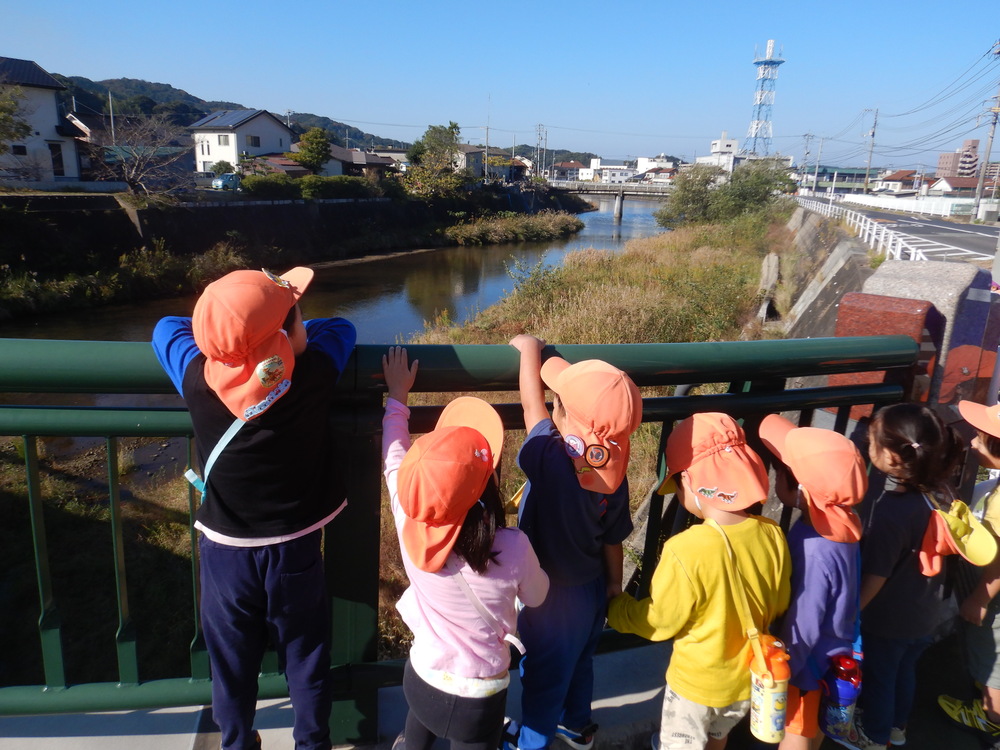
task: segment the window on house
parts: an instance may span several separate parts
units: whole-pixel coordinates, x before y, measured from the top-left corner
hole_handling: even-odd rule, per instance
[[[219,134],[218,139],[218,145],[223,146],[229,146],[229,134]]]
[[[245,135],[247,147],[260,147],[260,137],[252,135]]]
[[[12,144],[11,149],[11,154],[15,156],[27,156],[27,149],[25,145]]]
[[[54,176],[64,176],[65,174],[61,144],[57,143],[48,144],[52,161],[53,173]]]

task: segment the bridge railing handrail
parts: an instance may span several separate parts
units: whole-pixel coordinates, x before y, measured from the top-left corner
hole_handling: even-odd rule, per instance
[[[173,391],[147,343],[1,340],[0,392],[30,394],[37,403],[0,406],[0,434],[24,437],[24,460],[39,611],[37,630],[45,684],[0,686],[0,715],[133,709],[209,703],[210,687],[206,656],[197,623],[197,541],[189,520],[189,542],[194,629],[190,647],[190,676],[144,681],[139,668],[136,626],[132,620],[118,481],[117,440],[122,436],[188,437],[187,456],[191,461],[190,418],[179,399],[176,407],[118,406],[56,406],[47,394],[165,394]],[[744,419],[755,442],[755,422],[771,411],[796,411],[805,425],[821,410],[831,410],[835,429],[846,431],[852,405],[889,403],[906,398],[906,377],[917,358],[918,344],[904,335],[854,338],[602,346],[576,345],[548,347],[571,361],[600,357],[628,371],[642,388],[694,383],[718,383],[724,391],[713,395],[664,396],[647,394],[643,402],[643,421],[660,424],[661,448],[675,421],[696,411],[723,410]],[[348,482],[349,507],[326,531],[326,556],[334,634],[332,657],[336,690],[332,725],[337,742],[370,740],[379,686],[400,682],[400,663],[377,661],[380,523],[377,509],[381,492],[380,436],[384,389],[380,368],[385,346],[358,346],[338,386],[332,424],[343,465],[352,468]],[[117,631],[114,638],[119,680],[107,682],[76,678],[71,686],[63,660],[63,616],[51,567],[38,436],[103,436],[107,446],[109,526],[115,575]],[[517,390],[518,354],[508,346],[412,346],[409,353],[422,361],[414,391],[442,393]],[[671,501],[648,493],[649,518],[636,585],[641,593],[648,585],[658,552],[661,529],[674,529],[684,516]],[[787,387],[786,379],[871,370],[899,376],[852,386]],[[269,662],[260,679],[261,698],[287,695],[275,662]],[[411,428],[415,433],[431,429],[441,407],[425,406],[412,409]],[[507,429],[523,429],[522,413],[512,392],[509,403],[497,405]],[[633,643],[608,633],[604,647]],[[187,497],[189,516],[198,507],[192,490]],[[644,488],[633,487],[633,495],[644,494]]]

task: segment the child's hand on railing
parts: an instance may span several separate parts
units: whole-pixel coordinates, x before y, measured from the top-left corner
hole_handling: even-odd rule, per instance
[[[545,346],[545,341],[529,334],[520,334],[511,339],[509,344],[523,354],[527,350],[536,350],[540,352]]]
[[[413,386],[418,368],[419,360],[415,360],[409,365],[405,347],[395,346],[389,349],[382,359],[383,372],[389,397],[406,405],[409,392]]]

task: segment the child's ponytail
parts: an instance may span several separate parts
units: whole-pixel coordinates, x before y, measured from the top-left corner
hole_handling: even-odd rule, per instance
[[[950,484],[963,453],[963,443],[954,429],[944,423],[934,411],[924,406],[911,403],[900,403],[883,408],[876,413],[870,426],[870,439],[876,450],[887,449],[897,456],[897,465],[892,474],[899,481],[922,492],[933,492]]]
[[[501,501],[495,473],[490,479],[479,501],[471,507],[467,513],[453,550],[477,573],[484,574],[490,562],[495,561],[496,557],[493,548],[496,530],[506,526],[505,512]]]

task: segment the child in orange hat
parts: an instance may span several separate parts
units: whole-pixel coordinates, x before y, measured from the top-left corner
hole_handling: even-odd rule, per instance
[[[798,428],[782,416],[771,414],[763,420],[758,431],[762,441],[777,458],[775,492],[785,506],[801,509],[801,517],[787,535],[792,567],[792,601],[778,634],[789,650],[791,674],[789,682],[786,731],[780,750],[816,750],[822,739],[817,721],[821,694],[820,680],[827,671],[830,657],[840,654],[850,655],[857,635],[858,605],[860,519],[852,507],[862,500],[869,484],[862,455],[848,438],[831,430],[808,427]]]
[[[543,607],[522,610],[518,627],[528,652],[521,663],[521,729],[509,732],[507,745],[525,750],[543,750],[556,738],[576,748],[590,748],[597,727],[592,722],[593,658],[605,621],[608,596],[621,592],[623,571],[622,543],[632,530],[626,474],[630,452],[630,437],[641,422],[642,404],[640,392],[627,374],[603,361],[591,360],[571,364],[561,357],[549,357],[542,365],[543,340],[523,334],[509,342],[520,352],[519,386],[527,433],[517,459],[528,480],[519,509],[519,526],[529,537],[552,584]],[[545,385],[555,392],[551,419],[545,401]]]
[[[517,598],[527,607],[538,606],[546,597],[549,583],[526,536],[518,530],[505,528],[505,513],[499,495],[495,471],[502,453],[503,426],[498,412],[484,400],[468,397],[456,398],[445,407],[434,430],[410,443],[406,402],[417,373],[418,362],[408,363],[406,349],[392,346],[382,360],[388,394],[383,425],[383,453],[386,480],[409,585],[396,606],[414,636],[402,683],[409,708],[404,731],[393,745],[398,750],[428,750],[439,736],[470,750],[496,750],[501,737],[509,678],[510,654],[508,642],[520,645],[515,636]]]
[[[202,476],[189,475],[203,495],[194,526],[200,531],[200,616],[212,670],[212,709],[224,750],[260,747],[253,725],[261,660],[269,639],[273,639],[286,677],[295,715],[293,734],[298,748],[324,750],[330,747],[329,613],[322,555],[322,529],[346,506],[344,476],[331,456],[333,441],[329,418],[335,384],[353,350],[356,338],[354,326],[342,318],[303,320],[299,300],[313,278],[313,269],[297,267],[280,276],[267,271],[237,270],[209,284],[196,303],[193,317],[166,317],[156,324],[152,343],[158,359],[189,407]]]
[[[672,656],[668,667],[658,744],[659,749],[723,747],[729,732],[750,709],[748,667],[751,647],[727,569],[732,568],[745,587],[753,625],[762,633],[788,607],[790,592],[789,551],[781,528],[769,519],[749,514],[746,509],[767,499],[767,471],[760,457],[747,445],[743,429],[725,413],[698,413],[680,422],[669,436],[666,448],[667,476],[662,492],[673,491],[686,511],[705,521],[667,539],[651,582],[650,595],[640,601],[625,593],[610,601],[608,623],[618,631],[636,633],[651,640],[674,639]]]
[[[992,742],[1000,740],[1000,615],[1000,555],[991,563],[985,566],[975,588],[960,604],[960,615],[965,621],[967,661],[972,677],[983,686],[981,698],[969,702],[943,694],[938,697],[939,705],[951,718]],[[978,457],[980,466],[990,469],[1000,469],[1000,405],[987,406],[969,401],[960,401],[958,407],[960,414],[977,432],[970,445]],[[1000,483],[993,478],[976,484],[970,505],[975,513],[982,515],[983,524],[995,536],[1000,536]]]

